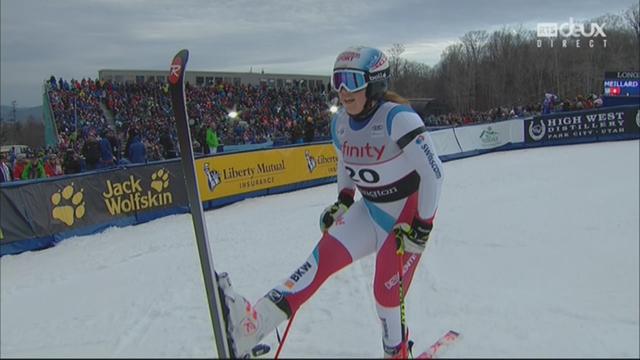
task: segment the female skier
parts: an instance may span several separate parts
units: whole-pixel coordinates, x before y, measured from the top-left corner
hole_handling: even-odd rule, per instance
[[[390,70],[388,59],[382,51],[368,47],[351,47],[339,54],[334,65],[331,84],[338,93],[342,108],[332,119],[331,131],[338,158],[337,176],[338,200],[322,212],[319,223],[323,235],[307,260],[289,276],[256,302],[255,306],[233,291],[227,274],[221,274],[220,285],[228,311],[228,331],[235,356],[247,356],[256,344],[299,309],[319,288],[329,276],[367,255],[376,254],[373,290],[382,329],[382,341],[385,358],[401,358],[406,351],[408,333],[402,334],[400,279],[402,283],[403,295],[407,294],[412,278],[433,226],[443,179],[443,169],[430,136],[418,114],[414,112],[405,99],[387,89]],[[361,199],[354,201],[355,189],[361,193]],[[402,277],[398,275],[401,255]]]

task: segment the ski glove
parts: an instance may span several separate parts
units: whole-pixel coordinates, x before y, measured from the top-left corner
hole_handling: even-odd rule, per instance
[[[324,209],[320,217],[319,225],[322,232],[326,232],[334,223],[337,219],[345,214],[354,201],[353,196],[345,192],[341,192],[338,197],[338,201]]]
[[[393,229],[396,239],[400,244],[401,241],[405,251],[419,254],[423,252],[430,235],[433,225],[432,221],[426,221],[421,219],[416,216],[411,225],[405,222],[396,224]]]

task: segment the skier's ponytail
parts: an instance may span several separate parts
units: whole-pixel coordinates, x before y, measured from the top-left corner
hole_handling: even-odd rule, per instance
[[[406,105],[409,105],[410,103],[408,100],[396,93],[392,91],[386,91],[383,96],[383,100]]]

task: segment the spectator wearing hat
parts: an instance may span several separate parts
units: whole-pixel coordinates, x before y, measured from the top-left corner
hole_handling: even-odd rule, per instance
[[[63,161],[63,170],[65,174],[70,174],[81,173],[82,169],[81,163],[78,155],[73,148],[68,148],[65,153]]]
[[[593,104],[594,108],[597,108],[602,107],[603,103],[603,101],[602,97],[600,97],[594,94],[593,97]]]
[[[176,157],[176,154],[174,142],[172,138],[168,127],[164,127],[162,130],[159,141],[162,148],[162,155],[164,159],[171,159]]]
[[[139,135],[135,135],[128,150],[128,155],[130,163],[146,163],[146,150],[145,146],[141,140]]]
[[[16,180],[21,180],[24,169],[27,164],[28,159],[27,161],[26,154],[24,153],[20,153],[16,155],[16,157],[15,164],[13,170],[13,179]]]
[[[128,128],[127,135],[127,140],[125,146],[125,156],[129,157],[129,149],[134,140],[134,138],[140,134],[140,132],[136,126],[131,126]]]
[[[4,182],[8,182],[12,180],[12,173],[8,163],[7,164],[6,158],[6,154],[2,153],[0,155],[0,183]]]
[[[47,160],[44,164],[44,169],[48,177],[60,176],[64,174],[60,161],[56,154],[52,154],[48,155]]]
[[[219,145],[219,141],[218,136],[215,125],[211,122],[208,127],[206,131],[206,142],[209,150],[208,154],[215,154]]]
[[[82,148],[82,155],[84,156],[87,170],[95,170],[97,167],[101,157],[101,150],[100,145],[96,137],[93,133],[89,133],[88,137]]]
[[[543,109],[542,113],[545,114],[549,114],[553,112],[555,107],[559,100],[558,96],[552,93],[545,93],[545,96],[543,102]]]
[[[209,148],[207,144],[206,137],[207,132],[208,128],[205,124],[201,124],[201,125],[196,127],[195,132],[195,137],[197,141],[197,142],[200,146],[201,152],[204,154],[209,154]]]
[[[120,160],[121,156],[121,142],[119,138],[117,136],[113,128],[112,127],[108,127],[106,133],[106,137],[108,140],[110,144],[112,149],[112,153],[116,163]]]
[[[144,139],[142,142],[145,147],[145,160],[148,161],[157,161],[162,160],[162,152],[159,144],[154,143],[148,139]]]
[[[200,143],[197,139],[193,139],[193,145],[192,143],[193,152],[198,154],[202,154],[202,147]]]
[[[292,120],[292,124],[290,130],[290,140],[292,144],[302,143],[303,141],[303,131],[302,126],[297,122]]]
[[[47,176],[44,167],[44,163],[42,159],[44,155],[43,153],[39,153],[37,156],[33,156],[30,161],[26,164],[22,173],[21,178],[23,180],[33,179],[46,178]]]
[[[307,116],[305,121],[304,128],[304,142],[312,142],[314,138],[315,134],[315,125],[312,117],[311,116]]]
[[[100,168],[106,168],[113,167],[115,163],[114,164],[114,160],[113,149],[111,143],[107,137],[107,131],[104,131],[103,135],[99,141],[100,155],[100,160],[98,166]]]

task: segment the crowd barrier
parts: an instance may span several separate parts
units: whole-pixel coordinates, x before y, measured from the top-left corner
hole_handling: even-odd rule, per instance
[[[519,119],[514,119],[492,123],[442,129],[431,132],[435,147],[442,161],[448,161],[490,152],[544,146],[552,146],[604,141],[639,139],[640,118],[639,105],[602,108],[579,111],[555,113]]]
[[[171,214],[188,212],[189,208],[181,165],[178,159],[141,165],[122,166],[118,168],[34,181],[23,181],[0,184],[0,256],[49,247],[70,236],[91,234],[112,226],[122,226],[138,224]],[[337,159],[332,143],[320,142],[267,149],[264,148],[205,156],[196,158],[197,179],[204,210],[212,209],[247,198],[285,192],[335,182]],[[551,146],[589,142],[640,139],[640,106],[634,105],[552,114],[485,124],[439,129],[431,132],[436,149],[443,162],[490,152],[541,146]]]

